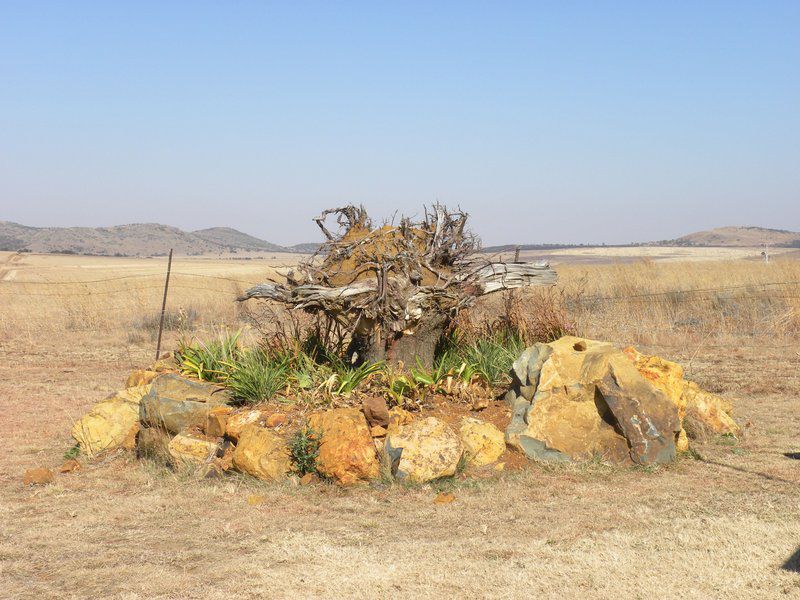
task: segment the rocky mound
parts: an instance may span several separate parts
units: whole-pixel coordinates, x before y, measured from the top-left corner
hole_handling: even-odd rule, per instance
[[[738,427],[732,418],[730,403],[699,388],[695,383],[684,380],[681,365],[657,357],[640,354],[633,348],[621,350],[608,343],[568,336],[548,344],[537,344],[527,349],[514,363],[512,387],[505,398],[512,410],[512,419],[506,431],[506,441],[532,459],[559,462],[588,460],[597,457],[613,463],[659,464],[673,460],[677,452],[689,450],[689,443],[684,425],[688,415],[715,433],[736,435]]]
[[[203,476],[220,476],[231,469],[264,480],[274,481],[295,475],[321,477],[345,486],[385,477],[421,483],[453,475],[463,469],[501,468],[511,453],[536,461],[557,462],[600,460],[618,464],[658,464],[668,462],[689,448],[689,438],[699,431],[735,435],[740,431],[731,415],[730,403],[686,380],[678,364],[628,348],[623,351],[607,343],[575,337],[565,337],[548,344],[537,344],[525,350],[513,364],[512,385],[505,397],[505,434],[492,423],[469,415],[449,420],[442,410],[413,413],[398,407],[389,408],[382,397],[368,397],[360,406],[329,409],[305,415],[302,410],[289,415],[273,405],[236,407],[228,389],[178,375],[176,363],[169,357],[130,375],[125,389],[100,402],[75,424],[71,433],[88,459],[113,450],[135,450],[138,456],[164,463],[176,469],[190,468]]]

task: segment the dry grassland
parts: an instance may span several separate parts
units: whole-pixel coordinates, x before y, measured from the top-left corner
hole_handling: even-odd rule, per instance
[[[800,459],[800,397],[800,261],[638,261],[626,263],[561,263],[554,299],[565,306],[583,334],[639,346],[680,362],[701,385],[732,398],[746,433],[739,442],[716,438],[697,445],[697,457],[653,470],[614,468],[599,464],[555,468],[533,465],[520,472],[445,484],[457,497],[451,505],[433,504],[439,486],[378,486],[344,490],[333,486],[270,486],[243,479],[196,482],[148,467],[123,456],[92,463],[44,488],[23,488],[21,475],[26,467],[58,465],[70,443],[69,425],[93,403],[120,387],[129,371],[152,360],[152,319],[160,307],[164,260],[1,255],[0,260],[0,434],[5,449],[0,458],[0,598],[40,598],[406,597],[745,598],[800,597]],[[276,274],[268,261],[223,261],[183,259],[177,260],[170,309],[198,313],[193,323],[178,322],[168,335],[167,347],[181,334],[207,335],[220,323],[241,328],[242,309],[230,301],[242,287]],[[260,505],[247,504],[252,494],[262,496]]]

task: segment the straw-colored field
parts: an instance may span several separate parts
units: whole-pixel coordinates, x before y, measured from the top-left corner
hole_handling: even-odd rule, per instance
[[[397,597],[754,598],[800,597],[800,350],[800,261],[789,256],[766,263],[735,256],[720,260],[660,260],[560,262],[560,285],[549,293],[585,335],[638,346],[680,362],[700,385],[732,398],[745,434],[739,442],[716,438],[696,446],[697,458],[654,470],[612,468],[601,464],[556,468],[533,465],[522,472],[451,484],[457,500],[447,505],[433,504],[436,488],[395,486],[344,490],[331,486],[268,486],[242,479],[197,482],[153,471],[125,457],[92,463],[44,488],[23,488],[22,472],[32,466],[57,466],[68,448],[70,423],[93,403],[119,388],[130,370],[151,362],[166,260],[0,254],[0,434],[6,449],[0,458],[0,598],[46,598]],[[294,256],[262,260],[177,259],[167,308],[174,315],[165,342],[169,348],[179,335],[208,335],[218,326],[247,327],[233,297],[249,284],[277,276],[274,267],[297,260]],[[481,304],[477,314],[485,315],[498,307],[497,298]],[[251,493],[264,496],[261,504],[247,504]],[[523,306],[536,306],[532,296],[522,295]]]

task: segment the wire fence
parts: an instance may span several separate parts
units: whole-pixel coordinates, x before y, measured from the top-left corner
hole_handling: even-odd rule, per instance
[[[72,281],[26,281],[17,279],[0,281],[0,297],[12,297],[16,300],[47,298],[57,302],[59,308],[67,314],[74,313],[77,320],[88,311],[87,307],[71,306],[70,301],[80,298],[109,297],[119,294],[131,295],[153,291],[151,308],[148,299],[137,296],[135,304],[126,306],[94,306],[100,316],[119,316],[121,321],[128,315],[127,325],[134,319],[141,318],[143,311],[155,314],[160,304],[160,292],[164,289],[163,274],[151,273]],[[711,297],[728,303],[747,300],[782,302],[800,299],[800,281],[788,280],[709,287],[704,287],[611,295],[577,295],[566,300],[567,307],[572,310],[602,311],[604,306],[627,304],[634,306],[666,300],[671,305],[689,305]],[[259,277],[248,279],[218,275],[173,271],[170,286],[171,295],[183,290],[190,292],[203,292],[227,298],[237,316],[241,310],[235,300],[246,288],[269,278]],[[630,328],[637,332],[645,331],[655,334],[674,334],[684,328],[695,327],[690,317],[686,323],[670,323],[665,326],[637,323]],[[798,348],[796,343],[788,342],[783,344],[702,343],[705,348]],[[83,326],[78,321],[67,328],[72,331],[91,331],[97,328],[93,323]],[[687,344],[658,343],[663,347],[686,348]],[[730,310],[730,306],[721,306],[720,311]],[[113,289],[104,289],[109,285],[115,285]],[[736,294],[732,298],[725,294]],[[125,284],[116,288],[117,283]]]

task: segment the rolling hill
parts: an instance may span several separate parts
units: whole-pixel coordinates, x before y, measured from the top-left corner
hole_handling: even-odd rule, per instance
[[[761,246],[765,243],[775,247],[800,247],[800,232],[759,227],[737,226],[728,226],[697,232],[672,240],[659,243],[663,245],[694,246],[749,247]]]
[[[282,247],[230,228],[219,227],[190,232],[166,225],[154,223],[136,224],[94,228],[84,227],[54,227],[40,228],[26,226],[11,222],[0,221],[0,250],[115,256],[147,256],[167,254],[172,247],[177,255],[196,255],[243,252],[304,252],[313,245],[304,244],[291,248]]]

